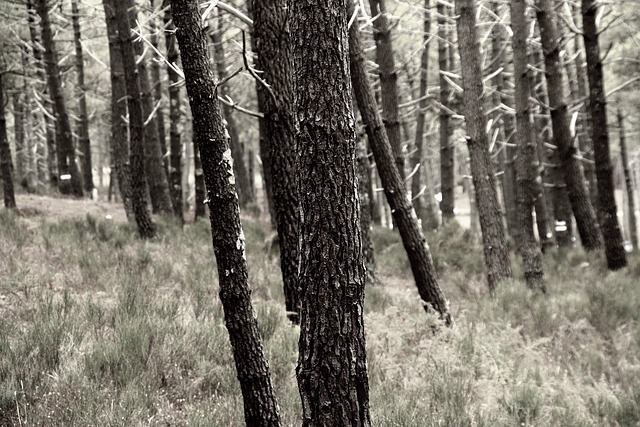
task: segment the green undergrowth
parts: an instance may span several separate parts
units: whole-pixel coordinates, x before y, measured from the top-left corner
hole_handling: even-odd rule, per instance
[[[135,227],[91,218],[57,221],[39,217],[20,217],[2,210],[0,220],[0,426],[243,426],[242,402],[217,289],[217,275],[208,222],[200,221],[182,228],[169,221],[159,221],[159,238],[146,242],[137,239]],[[454,224],[426,234],[443,290],[450,301],[456,325],[451,329],[434,327],[439,321],[421,307],[401,241],[393,230],[374,229],[379,282],[367,287],[365,308],[372,417],[376,426],[638,426],[640,422],[640,270],[637,257],[630,257],[631,268],[610,274],[601,258],[581,251],[553,249],[543,257],[549,290],[546,296],[529,290],[522,284],[520,262],[513,257],[515,279],[502,283],[492,295],[486,291],[482,251],[477,238]],[[253,300],[285,426],[300,425],[300,405],[295,376],[298,330],[286,321],[277,254],[273,249],[273,233],[265,223],[248,217],[243,219]]]

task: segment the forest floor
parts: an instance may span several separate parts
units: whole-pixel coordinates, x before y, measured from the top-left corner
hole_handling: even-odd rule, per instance
[[[127,223],[119,203],[19,195],[19,214],[0,210],[0,426],[244,426],[241,397],[217,291],[217,277],[208,221],[190,222],[184,228],[158,217],[159,238],[149,241],[138,240],[135,226]],[[611,274],[600,254],[586,254],[579,249],[552,249],[543,257],[549,293],[542,295],[525,288],[520,261],[511,255],[515,279],[502,283],[492,296],[486,289],[482,248],[469,231],[454,223],[442,229],[426,233],[444,293],[450,302],[455,324],[434,334],[435,317],[423,311],[402,244],[394,230],[374,228],[379,283],[366,286],[365,319],[373,425],[384,427],[475,426],[640,426],[640,258],[630,256],[630,267]],[[246,215],[243,219],[252,296],[285,426],[300,426],[300,404],[295,377],[298,330],[286,321],[277,251],[272,250],[274,233],[265,220]]]

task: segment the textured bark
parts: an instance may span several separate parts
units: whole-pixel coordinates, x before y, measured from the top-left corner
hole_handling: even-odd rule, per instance
[[[79,105],[78,114],[79,118],[78,127],[78,140],[82,156],[82,173],[84,190],[90,194],[94,187],[92,175],[92,166],[91,147],[89,135],[89,128],[86,98],[87,89],[85,83],[83,51],[80,24],[80,14],[77,0],[71,0],[72,12],[72,21],[74,37],[75,55],[75,65],[77,76],[76,96],[77,96]]]
[[[75,153],[70,122],[61,85],[56,50],[49,15],[47,0],[37,0],[35,6],[40,19],[40,23],[42,31],[42,43],[44,47],[44,59],[49,93],[53,102],[56,130],[56,143],[58,170],[59,176],[70,175],[70,179],[60,180],[59,187],[62,194],[72,194],[78,197],[83,197],[82,179],[75,160]]]
[[[617,270],[627,265],[626,254],[623,245],[623,239],[617,217],[617,209],[614,194],[615,190],[610,152],[606,104],[606,98],[604,90],[603,70],[598,41],[598,31],[596,22],[597,4],[594,0],[583,0],[581,4],[583,21],[583,31],[589,87],[589,106],[592,123],[592,136],[598,193],[598,207],[600,214],[600,225],[604,241],[607,263],[609,270]]]
[[[511,24],[513,31],[513,44],[515,89],[517,162],[516,166],[518,170],[516,191],[517,211],[519,229],[518,234],[518,241],[519,251],[522,257],[526,284],[530,288],[545,291],[544,275],[540,251],[535,240],[532,215],[534,204],[534,190],[536,178],[535,162],[535,143],[532,138],[530,97],[531,93],[528,71],[526,0],[511,0]]]
[[[451,143],[451,112],[450,114],[452,92],[449,84],[441,71],[449,71],[448,56],[448,50],[453,48],[447,45],[446,12],[444,3],[438,1],[437,5],[438,21],[438,50],[440,97],[439,123],[440,141],[440,178],[441,196],[440,209],[443,223],[454,218],[454,159],[455,153],[453,145]]]
[[[0,174],[1,174],[5,208],[10,209],[16,208],[16,204],[14,191],[13,172],[13,167],[10,147],[7,134],[7,129],[5,115],[5,107],[8,103],[5,99],[4,77],[5,79],[4,71],[0,69]]]
[[[621,155],[621,159],[627,195],[628,211],[628,223],[630,240],[634,250],[637,252],[640,241],[638,240],[637,225],[637,221],[635,213],[634,188],[632,175],[629,167],[629,163],[626,142],[626,138],[622,113],[618,108],[617,118],[619,129],[619,138]]]
[[[180,87],[179,88],[180,77],[173,68],[168,66],[167,70],[169,81],[169,109],[170,131],[170,149],[169,182],[174,215],[182,222],[184,221],[183,212],[182,164],[182,141],[179,129],[179,123],[181,118],[181,114],[180,110],[181,106]],[[165,33],[165,43],[167,51],[167,59],[170,64],[177,64],[179,59],[179,54],[175,34],[175,26],[172,20],[170,8],[167,8],[164,15]]]
[[[356,154],[358,181],[358,189],[360,204],[360,225],[363,255],[365,263],[367,281],[373,283],[377,282],[376,266],[375,259],[374,247],[371,235],[372,225],[371,221],[370,208],[369,189],[371,185],[371,179],[369,171],[370,167],[364,134],[358,134]]]
[[[31,83],[33,79],[29,62],[29,49],[27,45],[23,45],[21,51],[22,69],[23,73],[22,86],[21,90],[24,95],[24,100],[22,101],[23,127],[24,142],[23,145],[24,176],[20,184],[27,192],[32,193],[36,191],[39,185],[38,178],[39,166],[44,167],[46,162],[38,163],[38,148],[43,147],[42,140],[39,135],[35,132],[34,121],[37,117],[37,109],[34,108],[33,97],[33,91]],[[43,185],[46,180],[46,172],[43,167],[40,171]],[[16,145],[18,144],[18,140],[16,140]]]
[[[569,198],[583,247],[588,251],[599,249],[602,245],[597,220],[584,183],[584,177],[579,162],[575,157],[576,149],[573,143],[569,125],[568,113],[563,91],[564,85],[559,50],[559,39],[552,13],[552,5],[551,0],[539,0],[536,14],[540,29],[542,47],[544,51],[545,63],[545,72],[553,132],[554,141],[558,151]]]
[[[281,426],[279,411],[271,382],[268,363],[265,357],[254,310],[251,301],[248,278],[244,236],[242,228],[228,133],[225,128],[217,96],[214,74],[207,53],[207,37],[203,27],[197,0],[172,0],[171,4],[185,77],[187,92],[193,116],[193,128],[202,160],[209,204],[213,248],[217,263],[221,301],[223,306],[226,326],[228,330],[238,377],[243,395],[245,421],[247,426]]]
[[[132,222],[135,218],[132,199],[132,180],[129,160],[130,156],[127,135],[127,124],[124,119],[127,113],[126,83],[124,73],[123,59],[118,36],[118,25],[116,19],[115,6],[112,0],[103,1],[105,13],[108,40],[110,63],[111,95],[111,134],[112,160],[115,170],[117,184],[128,220]]]
[[[417,217],[410,201],[406,196],[406,189],[394,162],[392,150],[383,126],[382,119],[377,108],[367,73],[365,59],[357,26],[353,25],[349,32],[349,45],[352,86],[371,146],[387,200],[407,254],[419,293],[424,303],[425,309],[431,307],[437,311],[447,324],[451,324],[452,320],[447,303],[437,281],[437,277],[427,242],[418,223]]]
[[[253,33],[257,57],[257,66],[263,73],[263,78],[271,86],[274,96],[265,96],[261,106],[264,117],[264,137],[268,139],[272,179],[273,202],[276,214],[276,224],[280,249],[280,259],[285,298],[285,304],[289,319],[295,323],[299,322],[300,300],[299,296],[298,273],[299,258],[298,249],[299,240],[297,215],[299,203],[296,179],[296,161],[294,96],[293,89],[293,56],[290,31],[282,31],[290,17],[286,0],[278,0],[270,2],[256,2],[253,7],[254,26]]]
[[[486,119],[483,106],[483,87],[479,45],[477,36],[475,18],[476,8],[473,0],[456,0],[456,13],[459,17],[458,24],[458,44],[460,53],[464,94],[465,118],[467,130],[467,145],[469,150],[471,171],[476,195],[476,204],[479,212],[488,282],[489,289],[494,289],[500,281],[512,276],[509,256],[506,246],[504,232],[497,195],[489,150],[489,143],[486,128]]]
[[[351,88],[349,82],[347,0],[329,0],[320,4],[312,0],[293,1],[290,18],[294,65],[294,98],[299,124],[297,142],[300,215],[299,219],[300,251],[301,322],[297,376],[302,403],[304,427],[321,426],[367,427],[371,425],[363,314],[365,272],[359,224],[360,210],[357,190],[356,147]]]
[[[140,80],[136,65],[131,29],[129,23],[129,9],[131,5],[131,0],[103,0],[106,4],[105,8],[114,6],[118,38],[122,58],[126,89],[129,121],[130,155],[131,196],[133,210],[139,233],[142,238],[150,238],[156,236],[156,227],[148,210],[147,203],[147,188],[144,170],[144,146],[145,142],[143,126],[144,122],[140,86]]]

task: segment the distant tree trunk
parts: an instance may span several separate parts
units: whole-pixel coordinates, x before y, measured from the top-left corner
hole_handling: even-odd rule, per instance
[[[627,265],[626,254],[623,245],[623,240],[617,217],[617,208],[614,194],[615,190],[610,153],[605,91],[604,93],[603,71],[598,40],[598,31],[596,21],[597,5],[594,0],[582,0],[583,34],[584,39],[589,87],[589,105],[592,123],[592,136],[598,192],[598,204],[601,220],[600,225],[604,240],[607,265],[610,270],[617,270]]]
[[[379,201],[382,197],[375,190],[377,187],[376,183],[379,178],[378,177],[377,168],[374,162],[369,161],[370,165],[369,174],[369,179],[370,185],[368,189],[369,194],[370,208],[370,213],[372,224],[379,226],[383,225],[382,224],[382,216],[383,212],[381,208],[381,204]],[[368,151],[368,152],[368,159],[373,154]],[[369,142],[366,146],[370,146]]]
[[[154,103],[159,106],[156,111],[154,121],[157,127],[157,133],[162,155],[162,162],[164,167],[165,173],[170,185],[170,156],[166,141],[166,132],[163,96],[163,91],[161,73],[161,63],[163,63],[163,58],[154,51],[150,63],[151,84],[152,86]],[[149,41],[152,47],[159,51],[159,40],[158,36],[159,32],[155,16],[149,19],[150,34],[149,35]],[[150,0],[150,6],[154,11],[154,0]],[[175,214],[175,206],[173,206],[173,198],[171,198],[172,204]],[[170,187],[170,196],[173,190]]]
[[[518,241],[519,251],[523,259],[524,273],[527,286],[532,289],[539,289],[546,292],[541,255],[534,236],[533,220],[532,216],[534,204],[534,187],[537,176],[535,168],[535,143],[532,139],[530,98],[531,94],[528,72],[527,37],[528,33],[526,13],[526,0],[511,0],[511,24],[513,31],[513,54],[515,85],[517,163],[517,179],[516,196],[519,228],[518,235]]]
[[[476,239],[481,233],[479,223],[478,212],[476,204],[476,200],[475,191],[472,181],[472,177],[470,174],[470,159],[468,156],[464,165],[465,167],[465,174],[463,182],[464,188],[467,194],[469,201],[470,231]]]
[[[225,324],[228,330],[238,378],[243,396],[245,421],[247,426],[281,426],[278,407],[270,377],[268,362],[265,357],[254,309],[251,302],[245,251],[245,244],[236,189],[228,134],[224,126],[220,108],[217,101],[217,90],[213,71],[208,57],[206,35],[202,23],[198,0],[172,0],[171,4],[177,39],[179,43],[188,96],[193,115],[193,127],[203,165],[209,203],[212,240],[217,263],[221,300],[225,315]]]
[[[447,45],[448,33],[445,27],[446,23],[446,12],[444,3],[438,1],[437,5],[438,23],[438,50],[440,97],[439,121],[440,143],[440,177],[441,197],[440,208],[443,224],[454,217],[454,148],[451,142],[451,126],[450,99],[452,95],[450,86],[446,79],[444,72],[449,71],[448,58],[448,49],[453,48]]]
[[[72,194],[78,197],[83,197],[82,179],[75,160],[75,153],[71,128],[60,80],[60,75],[49,15],[47,0],[36,0],[36,10],[41,19],[40,23],[42,30],[42,43],[44,47],[44,59],[46,66],[49,93],[53,101],[56,129],[56,143],[59,178],[59,187],[62,194]],[[70,174],[70,180],[65,176]]]
[[[585,250],[590,251],[598,249],[602,246],[597,220],[584,183],[584,178],[579,162],[575,157],[576,148],[573,144],[569,125],[567,109],[563,93],[564,84],[558,45],[559,41],[553,16],[552,4],[550,0],[539,0],[536,14],[540,29],[542,47],[544,51],[547,88],[555,144],[558,150],[569,198],[576,221],[582,244]]]
[[[193,136],[194,168],[195,191],[194,196],[195,213],[194,218],[196,219],[204,217],[206,213],[205,208],[205,195],[206,191],[204,174],[200,154],[198,148],[198,144],[197,139]]]
[[[129,117],[130,161],[131,194],[133,210],[139,233],[142,238],[150,238],[156,236],[156,227],[148,210],[147,201],[147,189],[144,168],[144,146],[145,142],[143,126],[144,122],[140,86],[140,76],[137,70],[133,43],[129,19],[130,0],[103,0],[111,7],[115,2],[115,20],[117,24],[117,31],[123,64],[124,75],[127,92],[127,101]]]
[[[290,320],[295,323],[299,323],[300,303],[298,276],[299,258],[298,247],[299,241],[298,220],[299,202],[296,179],[296,150],[295,131],[296,119],[293,102],[293,56],[290,31],[281,31],[287,24],[290,14],[286,6],[289,0],[277,0],[270,2],[255,2],[253,6],[254,25],[253,30],[254,41],[257,49],[257,67],[264,73],[263,78],[271,86],[273,97],[267,92],[261,106],[264,116],[264,137],[268,139],[269,153],[273,181],[272,188],[280,250],[280,258],[286,309]]]
[[[24,170],[25,176],[21,183],[30,194],[38,189],[38,147],[42,145],[38,142],[41,141],[40,135],[35,132],[34,125],[34,121],[37,117],[37,111],[34,107],[31,81],[33,77],[29,65],[28,53],[29,49],[26,45],[22,45],[21,54],[23,77],[22,93],[24,93],[24,98],[22,110],[23,118],[24,134],[25,138],[24,143]],[[46,179],[46,173],[43,169],[42,172],[43,183]],[[44,166],[44,162],[40,165]]]
[[[618,107],[617,118],[619,129],[619,138],[621,155],[621,159],[627,194],[628,210],[628,219],[630,240],[634,250],[637,252],[640,241],[638,240],[637,225],[637,221],[635,213],[634,190],[633,180],[629,166],[629,163],[626,144],[626,139],[623,119],[621,110]]]
[[[356,154],[358,181],[358,189],[360,204],[360,223],[362,246],[363,255],[365,263],[367,282],[375,283],[377,279],[374,249],[371,233],[371,221],[370,208],[369,189],[371,185],[369,171],[370,165],[368,157],[365,139],[365,135],[359,135],[357,139]]]
[[[8,103],[5,99],[4,76],[4,70],[0,70],[0,172],[2,176],[2,182],[4,197],[4,204],[6,209],[12,209],[16,208],[16,204],[14,191],[13,172],[13,167],[10,147],[7,134],[7,129],[5,115],[5,107]]]
[[[89,135],[89,128],[86,98],[87,89],[85,82],[83,51],[80,24],[80,14],[77,0],[71,0],[72,12],[72,19],[74,36],[75,54],[75,65],[77,76],[76,96],[78,97],[79,107],[78,111],[79,115],[78,132],[80,148],[82,152],[82,169],[84,190],[90,194],[94,187],[92,176],[92,168],[91,147]]]
[[[427,311],[430,307],[436,310],[448,325],[453,322],[444,296],[438,284],[435,269],[426,240],[418,223],[416,214],[410,201],[407,197],[404,183],[393,161],[393,153],[386,134],[383,130],[383,122],[377,108],[367,73],[358,27],[354,24],[349,31],[349,45],[352,85],[359,109],[363,119],[387,200],[407,254],[419,293]]]
[[[15,179],[21,186],[25,181],[25,177],[26,161],[24,123],[25,123],[24,110],[24,103],[19,90],[15,90],[11,97],[13,109],[15,148]]]
[[[184,222],[183,211],[182,164],[182,142],[179,127],[181,102],[180,89],[178,85],[180,81],[180,77],[176,71],[171,67],[167,65],[167,70],[169,81],[169,108],[170,130],[170,154],[169,181],[174,215]],[[175,34],[175,26],[173,23],[171,15],[171,9],[167,8],[164,15],[165,33],[165,41],[167,52],[167,61],[171,64],[177,64],[179,59],[179,54]]]
[[[465,118],[467,129],[467,145],[469,150],[471,171],[473,179],[482,233],[485,259],[489,288],[493,290],[500,281],[512,276],[509,256],[506,246],[504,232],[495,184],[490,155],[483,104],[483,87],[480,54],[475,21],[476,8],[473,0],[456,0],[456,13],[459,17],[457,28],[464,92]]]
[[[115,7],[113,0],[103,0],[106,21],[110,62],[111,94],[111,132],[112,162],[115,168],[116,181],[123,203],[127,218],[130,222],[135,219],[132,195],[132,181],[130,163],[129,143],[127,138],[128,126],[124,119],[127,114],[127,93],[122,53],[119,42],[118,29]]]

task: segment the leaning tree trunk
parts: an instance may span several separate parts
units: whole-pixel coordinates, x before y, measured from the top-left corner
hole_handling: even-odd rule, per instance
[[[302,403],[304,427],[321,426],[367,427],[371,425],[363,314],[365,271],[361,247],[355,154],[356,144],[347,54],[349,50],[347,0],[330,0],[321,3],[311,0],[300,0],[292,3],[291,35],[294,65],[294,102],[299,120],[299,132],[297,136],[299,203],[301,322],[297,376]]]
[[[630,240],[634,250],[637,252],[640,241],[638,240],[637,223],[635,212],[634,187],[630,169],[626,144],[626,139],[623,119],[621,110],[618,109],[617,114],[617,118],[619,129],[619,138],[621,155],[621,159],[627,194],[628,204],[628,219]]]
[[[4,204],[7,209],[11,209],[16,208],[16,204],[14,190],[12,157],[7,134],[7,129],[5,115],[5,107],[7,103],[4,96],[4,71],[0,69],[0,173],[2,178],[2,182],[4,197]]]
[[[566,185],[573,212],[584,249],[588,251],[599,249],[602,245],[596,217],[585,186],[584,176],[578,160],[575,156],[576,149],[573,143],[569,124],[567,108],[563,94],[564,90],[563,75],[559,52],[559,39],[553,17],[553,5],[551,0],[539,0],[536,14],[540,29],[541,41],[545,59],[545,72],[554,139],[559,155]]]
[[[209,204],[212,239],[218,269],[220,296],[225,316],[225,324],[229,333],[238,377],[243,395],[245,420],[247,426],[281,426],[278,406],[271,382],[268,363],[265,357],[254,309],[251,302],[244,241],[228,134],[225,128],[217,98],[217,89],[207,50],[207,39],[199,10],[199,3],[195,0],[172,0],[171,4],[185,77],[187,91],[193,116],[194,137],[197,141],[202,160]]]
[[[623,245],[623,240],[617,217],[617,208],[614,194],[615,190],[610,153],[605,91],[604,93],[603,69],[598,42],[598,32],[596,20],[597,6],[595,0],[582,0],[583,33],[589,84],[589,106],[592,123],[592,135],[597,183],[598,208],[600,212],[600,226],[604,240],[607,265],[610,270],[617,270],[627,265],[626,254]]]
[[[36,0],[36,10],[41,19],[40,23],[42,30],[42,43],[44,47],[44,55],[49,93],[53,101],[56,130],[56,144],[58,163],[59,187],[62,194],[72,194],[78,197],[83,197],[82,179],[75,160],[75,153],[69,117],[66,108],[65,101],[60,80],[60,74],[48,9],[47,0]]]
[[[500,281],[512,276],[509,254],[506,247],[504,231],[497,195],[489,150],[489,143],[486,129],[486,119],[483,106],[483,86],[480,53],[475,20],[476,8],[473,0],[456,0],[456,13],[459,17],[457,26],[464,92],[465,119],[467,128],[467,144],[469,151],[471,172],[473,179],[482,234],[489,289],[494,289]]]
[[[349,32],[349,45],[352,85],[359,109],[362,116],[388,203],[405,248],[419,293],[427,310],[430,306],[437,311],[447,324],[451,325],[452,321],[447,302],[438,284],[435,269],[426,240],[418,223],[416,214],[410,201],[407,197],[404,183],[393,161],[393,154],[389,141],[385,132],[382,119],[377,108],[367,73],[365,59],[357,26],[353,25]]]
[[[94,187],[92,176],[92,168],[91,147],[89,135],[89,128],[86,98],[87,90],[85,82],[83,51],[80,24],[80,14],[77,0],[71,0],[75,53],[75,65],[77,76],[77,94],[79,105],[79,111],[78,136],[80,148],[82,152],[82,169],[84,190],[90,194]]]
[[[139,233],[142,238],[150,238],[156,236],[156,227],[148,210],[147,203],[147,189],[144,165],[144,146],[145,142],[143,126],[144,122],[140,86],[140,79],[137,70],[131,30],[129,23],[129,8],[131,4],[131,0],[102,0],[112,7],[115,2],[115,20],[117,24],[117,32],[122,57],[125,81],[127,92],[127,101],[129,117],[130,159],[131,190],[132,206]]]
[[[534,190],[536,177],[535,164],[535,143],[532,139],[530,98],[531,94],[530,81],[528,73],[527,37],[526,0],[511,0],[511,24],[513,31],[513,55],[515,82],[516,129],[517,159],[516,166],[518,171],[516,191],[517,211],[519,229],[517,234],[519,251],[523,259],[524,272],[526,283],[529,288],[545,291],[544,275],[540,251],[535,240],[532,215],[534,204]]]
[[[445,27],[447,18],[444,3],[438,1],[437,5],[438,23],[438,50],[440,97],[439,122],[440,142],[440,180],[441,196],[440,209],[443,223],[454,218],[454,159],[455,153],[453,144],[451,142],[451,118],[450,99],[452,95],[450,86],[446,79],[443,72],[447,72],[449,67],[448,62],[448,50],[453,48],[447,45],[448,32]]]
[[[296,184],[296,157],[295,130],[296,120],[293,102],[293,56],[290,33],[281,31],[289,19],[289,13],[286,8],[287,0],[277,0],[270,2],[256,1],[253,6],[254,25],[253,30],[254,43],[257,47],[257,66],[263,73],[264,80],[271,86],[271,92],[265,94],[261,107],[264,117],[264,137],[268,139],[269,155],[271,168],[273,197],[280,250],[280,259],[285,298],[285,304],[289,319],[295,323],[299,322],[300,303],[298,277],[299,254],[298,249],[298,223],[297,219],[299,202]]]
[[[122,53],[119,42],[115,6],[112,0],[103,1],[107,29],[110,65],[111,91],[111,135],[112,159],[115,169],[118,187],[123,203],[128,221],[133,221],[135,218],[132,200],[132,180],[129,160],[130,156],[127,135],[127,124],[124,119],[127,115],[127,96]]]

